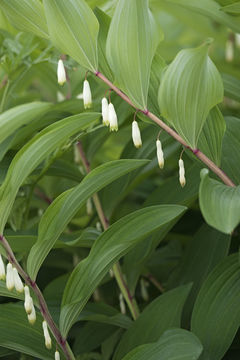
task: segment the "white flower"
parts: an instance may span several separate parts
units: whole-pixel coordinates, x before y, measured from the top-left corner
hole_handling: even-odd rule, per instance
[[[28,320],[31,325],[33,325],[36,321],[36,314],[35,309],[33,304],[32,303],[32,308],[30,314],[28,316]]]
[[[179,181],[182,187],[184,187],[186,183],[185,174],[184,163],[182,159],[180,159],[179,162]]]
[[[126,314],[126,308],[124,300],[122,293],[120,293],[119,298],[119,300],[120,310],[122,314]]]
[[[234,58],[234,46],[233,41],[229,40],[227,40],[226,43],[225,54],[225,58],[227,62],[232,62]]]
[[[138,124],[136,120],[135,119],[132,123],[132,137],[134,145],[136,148],[140,148],[142,145],[141,135],[140,130]]]
[[[87,215],[91,216],[93,213],[93,208],[91,198],[89,198],[86,203],[86,209]]]
[[[24,287],[21,279],[16,268],[13,268],[13,269],[14,285],[17,292],[23,293],[22,292],[24,291]]]
[[[11,263],[9,263],[7,264],[6,281],[6,286],[9,291],[13,290],[15,284],[14,281],[13,268]]]
[[[118,131],[118,122],[117,117],[114,106],[112,103],[109,103],[108,109],[109,113],[108,115],[109,117],[110,131]]]
[[[5,267],[4,263],[2,259],[2,257],[0,254],[0,280],[5,280],[6,276],[5,271]]]
[[[25,296],[24,307],[27,314],[30,315],[32,311],[33,305],[33,301],[31,295],[30,297],[29,287],[27,286],[24,287]]]
[[[60,354],[56,349],[55,354],[55,360],[60,360]]]
[[[90,86],[88,81],[86,80],[84,81],[83,90],[83,98],[84,108],[86,109],[91,108],[92,104],[92,98]]]
[[[164,166],[164,153],[163,153],[161,141],[159,139],[156,141],[157,153],[158,163],[160,168],[162,169]]]
[[[51,349],[52,345],[52,343],[50,335],[49,335],[47,322],[44,320],[42,324],[42,326],[44,334],[45,342],[45,346],[49,349]]]
[[[66,73],[63,62],[60,58],[60,60],[58,62],[57,74],[58,82],[61,86],[62,85],[66,82]]]
[[[105,97],[103,98],[102,99],[102,112],[103,124],[107,126],[109,125],[109,111],[108,102],[106,97]]]

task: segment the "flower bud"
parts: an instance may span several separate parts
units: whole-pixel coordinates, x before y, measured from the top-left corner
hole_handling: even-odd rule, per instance
[[[66,81],[66,73],[63,62],[61,59],[58,62],[57,75],[58,79],[58,83],[61,85],[63,85]]]
[[[47,322],[44,320],[42,323],[43,333],[44,331],[45,344],[46,348],[51,349],[52,345],[52,343],[50,335],[49,335]]]
[[[13,290],[15,284],[14,281],[13,268],[11,263],[9,263],[7,264],[6,281],[6,286],[9,291]]]
[[[126,314],[126,308],[124,300],[122,293],[120,293],[119,298],[119,300],[120,310],[122,314]]]
[[[132,123],[132,137],[134,145],[136,148],[140,148],[142,145],[141,135],[140,130],[138,124],[136,120],[135,119]]]
[[[28,316],[28,320],[31,325],[35,325],[34,324],[36,321],[36,314],[35,309],[33,304],[32,303],[32,308],[30,314]]]
[[[109,111],[108,102],[106,97],[105,96],[102,100],[102,112],[103,124],[107,126],[109,125]]]
[[[92,98],[90,86],[88,81],[86,80],[84,81],[83,90],[83,98],[84,108],[86,109],[91,108],[92,104]]]
[[[160,168],[162,169],[164,166],[164,153],[163,153],[161,141],[159,139],[156,141],[157,153],[158,163]]]
[[[184,163],[182,159],[180,159],[179,162],[179,181],[182,187],[184,187],[186,183],[185,174]]]
[[[24,307],[27,314],[30,315],[32,311],[33,305],[33,301],[31,295],[30,297],[29,287],[27,286],[24,287],[25,296]]]
[[[0,280],[5,280],[6,276],[5,270],[5,266],[3,260],[2,261],[2,257],[0,254]]]
[[[234,58],[234,46],[233,41],[229,40],[227,40],[226,43],[225,54],[225,58],[227,62],[232,62]]]
[[[108,115],[109,117],[110,131],[118,131],[118,122],[117,117],[114,106],[112,103],[109,103],[108,110],[109,111]]]
[[[56,349],[55,354],[55,360],[60,360],[60,354]]]
[[[16,268],[13,268],[13,269],[14,285],[17,292],[23,293],[22,292],[24,291],[24,287],[21,279]]]

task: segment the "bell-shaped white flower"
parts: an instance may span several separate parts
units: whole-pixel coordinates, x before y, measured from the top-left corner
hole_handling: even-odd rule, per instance
[[[132,137],[134,145],[136,148],[140,148],[142,145],[141,135],[140,130],[138,124],[136,120],[135,119],[132,123]]]
[[[110,127],[110,131],[118,131],[118,122],[117,117],[114,106],[112,103],[109,103],[108,110],[109,121]]]
[[[26,285],[25,287],[24,285],[24,289],[25,297],[24,306],[25,310],[28,315],[31,314],[33,305],[33,301],[31,296],[30,295],[29,287]]]
[[[164,166],[164,153],[163,153],[161,141],[158,139],[156,142],[157,152],[157,156],[159,167],[162,169]]]
[[[88,81],[86,80],[85,79],[83,86],[83,98],[84,108],[86,109],[91,108],[92,104],[92,98],[90,86]]]
[[[103,98],[102,99],[102,114],[103,124],[107,126],[109,125],[109,110],[108,101],[106,97],[105,97]]]
[[[179,181],[182,187],[184,187],[186,183],[185,174],[185,172],[184,163],[182,159],[180,159],[179,162]]]
[[[234,58],[234,46],[233,41],[229,40],[226,41],[225,54],[225,58],[227,62],[232,62]]]
[[[44,334],[45,342],[45,346],[49,349],[51,349],[52,345],[52,343],[50,335],[48,330],[48,326],[46,321],[44,320],[42,324],[42,326]]]
[[[15,286],[14,279],[13,268],[11,263],[9,263],[7,264],[6,279],[6,286],[9,291],[13,290],[14,286]]]
[[[2,261],[2,257],[0,254],[0,280],[5,280],[6,276],[5,270],[5,266],[3,260]]]
[[[60,360],[60,354],[56,349],[55,354],[55,360]]]
[[[31,325],[35,325],[34,324],[36,321],[36,314],[35,309],[33,304],[32,303],[32,308],[30,314],[28,314],[28,320]]]
[[[63,62],[60,58],[60,60],[58,62],[57,74],[58,82],[61,86],[62,85],[66,82],[66,73]]]
[[[24,291],[24,287],[21,279],[16,268],[13,268],[13,269],[14,285],[17,292],[23,293],[22,292]]]

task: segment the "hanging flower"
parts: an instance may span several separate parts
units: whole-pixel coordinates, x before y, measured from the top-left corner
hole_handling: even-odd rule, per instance
[[[185,174],[184,163],[182,159],[180,159],[179,162],[179,181],[182,187],[184,187],[186,183]]]
[[[55,360],[60,360],[60,354],[56,349],[55,354]]]
[[[141,135],[140,130],[138,124],[136,120],[135,119],[132,123],[132,137],[134,145],[136,148],[140,148],[142,145]]]
[[[42,323],[43,333],[44,331],[45,344],[46,348],[51,349],[52,345],[52,343],[50,335],[48,330],[48,326],[46,321],[44,320]]]
[[[36,321],[36,314],[35,309],[33,304],[32,303],[32,308],[30,314],[28,316],[28,320],[31,325],[33,325]]]
[[[107,126],[109,125],[109,111],[108,102],[106,97],[105,97],[103,98],[102,99],[102,112],[103,124]]]
[[[6,281],[6,286],[9,291],[13,290],[13,289],[15,285],[14,281],[13,268],[11,263],[9,263],[7,264]]]
[[[6,276],[5,270],[5,266],[3,260],[2,261],[2,257],[0,254],[0,280],[5,280]]]
[[[157,156],[159,167],[162,169],[164,166],[164,153],[163,153],[161,141],[158,139],[156,142],[157,152]]]
[[[24,291],[24,287],[21,279],[16,268],[14,266],[13,271],[14,285],[17,292],[23,293],[22,292]]]
[[[62,85],[66,82],[66,73],[63,62],[60,58],[60,60],[58,62],[57,74],[58,82],[61,86]]]
[[[108,109],[109,113],[108,115],[109,117],[110,131],[118,131],[118,122],[117,117],[114,106],[112,103],[109,103]]]
[[[24,290],[25,296],[24,306],[25,310],[28,315],[32,312],[33,303],[32,296],[31,298],[29,288],[26,284],[26,286],[24,286]]]
[[[88,81],[86,80],[85,79],[83,86],[83,98],[84,108],[86,109],[91,108],[92,104],[92,98],[90,86]]]

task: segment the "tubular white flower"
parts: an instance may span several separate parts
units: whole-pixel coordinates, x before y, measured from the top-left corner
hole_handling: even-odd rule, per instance
[[[225,58],[227,62],[232,62],[234,58],[234,46],[233,41],[229,40],[227,40],[226,43],[225,54]]]
[[[14,281],[13,268],[11,263],[9,263],[7,264],[6,281],[6,286],[9,291],[13,290],[15,284]]]
[[[142,145],[141,135],[140,130],[138,124],[136,120],[135,119],[132,123],[132,137],[134,145],[136,148],[140,148]]]
[[[55,360],[60,360],[60,354],[56,349],[55,354]]]
[[[117,117],[114,106],[112,103],[109,103],[108,109],[109,113],[108,115],[109,117],[110,131],[118,131],[118,122]]]
[[[124,300],[122,293],[120,293],[119,298],[120,310],[122,314],[126,314],[126,308]]]
[[[162,169],[164,166],[164,153],[163,153],[161,141],[159,139],[156,141],[157,153],[158,163],[160,168]]]
[[[66,73],[63,62],[60,58],[60,60],[58,62],[57,74],[58,82],[61,86],[62,85],[66,82]]]
[[[31,325],[33,325],[36,321],[36,314],[35,309],[33,304],[32,303],[32,308],[30,314],[28,316],[28,320]]]
[[[90,86],[88,81],[86,80],[85,79],[83,86],[83,98],[84,108],[86,109],[91,108],[92,104],[92,98]]]
[[[26,312],[29,316],[31,314],[33,306],[33,301],[31,296],[30,295],[29,287],[28,286],[24,286],[25,297],[24,306]]]
[[[22,292],[24,291],[24,287],[21,279],[16,268],[13,268],[13,269],[14,285],[17,292],[23,293]]]
[[[106,97],[105,97],[103,98],[102,99],[102,112],[103,124],[107,126],[109,125],[109,109],[108,102]]]
[[[0,254],[0,280],[5,280],[6,276],[5,270],[5,266],[3,260],[2,261],[2,257]]]
[[[45,342],[45,346],[49,349],[51,349],[52,345],[52,343],[51,338],[49,334],[47,322],[45,320],[42,322],[42,326],[44,334]]]
[[[185,174],[184,163],[182,159],[180,159],[179,162],[179,181],[182,187],[184,187],[186,183]]]

